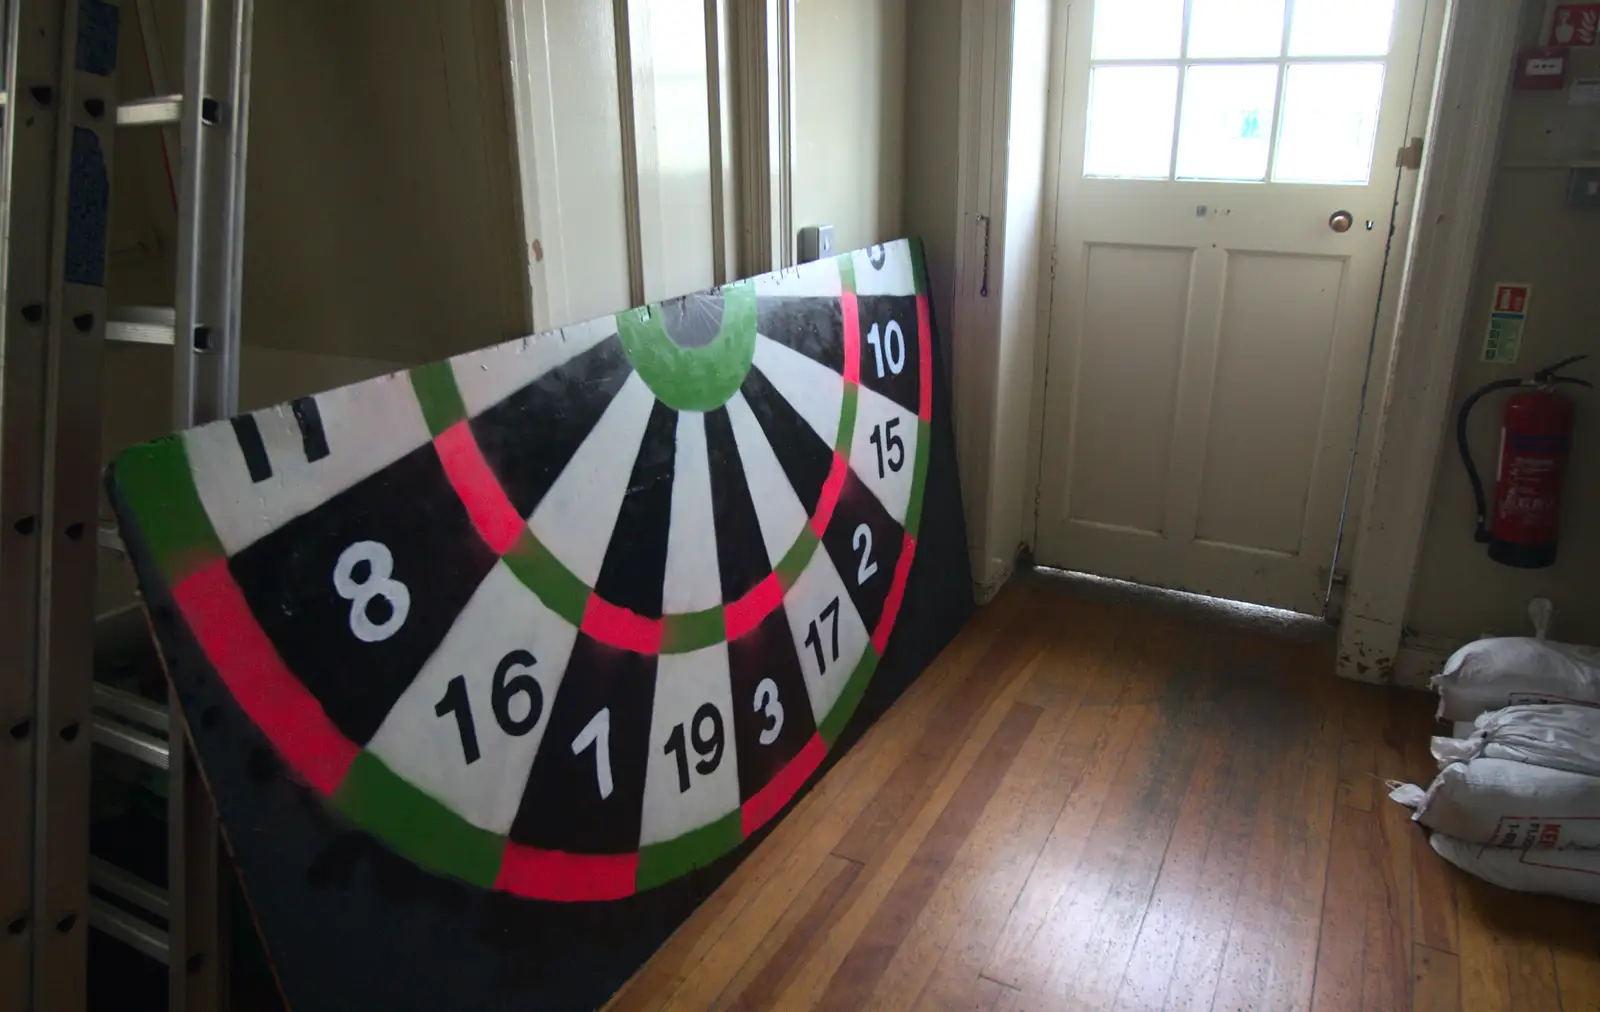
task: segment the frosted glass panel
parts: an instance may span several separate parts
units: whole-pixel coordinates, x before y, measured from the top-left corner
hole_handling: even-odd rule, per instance
[[[1290,37],[1289,56],[1382,56],[1388,53],[1394,16],[1395,0],[1296,0]]]
[[[1383,85],[1384,64],[1314,64],[1289,66],[1282,123],[1274,175],[1277,182],[1367,183]]]
[[[1275,57],[1280,55],[1283,42],[1284,0],[1194,0],[1191,11],[1187,56],[1191,58]]]
[[[1156,67],[1099,67],[1092,71],[1084,175],[1167,179],[1170,168],[1173,118],[1175,113],[1178,73],[1176,66]]]
[[[1166,59],[1179,57],[1182,34],[1183,0],[1098,0],[1094,4],[1094,20],[1091,57],[1096,60],[1121,59]]]
[[[1265,178],[1278,72],[1277,65],[1190,66],[1187,75],[1178,145],[1177,172],[1178,178],[1251,181]]]

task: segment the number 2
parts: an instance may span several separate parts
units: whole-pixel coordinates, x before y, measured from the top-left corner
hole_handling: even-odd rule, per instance
[[[609,747],[609,733],[610,725],[609,708],[602,708],[585,726],[573,740],[571,744],[572,755],[577,756],[592,745],[596,748],[596,776],[600,798],[608,799],[614,788]]]
[[[784,710],[779,698],[776,683],[770,678],[765,678],[758,684],[754,698],[753,710],[764,715],[769,720],[769,725],[762,729],[758,737],[759,743],[764,746],[770,745],[778,739],[784,720]]]
[[[890,321],[880,337],[880,324],[874,323],[869,332],[867,340],[874,350],[877,375],[880,379],[885,377],[886,358],[889,373],[897,375],[902,372],[905,362],[905,343],[903,331],[897,321]]]
[[[869,525],[862,523],[855,529],[852,539],[852,548],[861,555],[858,565],[858,586],[864,585],[878,570],[876,562],[872,560],[872,533]]]
[[[894,434],[893,430],[900,422],[900,418],[893,418],[880,425],[874,427],[869,438],[876,448],[879,475],[880,479],[886,477],[885,464],[885,443],[888,449],[887,465],[889,471],[899,472],[903,468],[905,460],[905,446],[902,438]]]

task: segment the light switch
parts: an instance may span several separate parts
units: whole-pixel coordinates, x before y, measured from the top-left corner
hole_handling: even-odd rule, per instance
[[[802,227],[799,234],[799,262],[804,263],[816,261],[832,255],[834,248],[834,228],[830,225]]]

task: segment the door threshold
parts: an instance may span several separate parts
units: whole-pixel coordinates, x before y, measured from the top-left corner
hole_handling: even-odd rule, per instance
[[[1188,617],[1215,620],[1231,626],[1300,639],[1323,639],[1332,635],[1334,627],[1322,618],[1289,610],[1236,600],[1142,584],[1109,577],[1034,564],[1027,575],[1050,586],[1087,599],[1134,604],[1182,614]]]

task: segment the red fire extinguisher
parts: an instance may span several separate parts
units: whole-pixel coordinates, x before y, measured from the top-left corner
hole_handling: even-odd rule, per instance
[[[1542,568],[1553,564],[1557,555],[1561,488],[1569,454],[1575,411],[1573,403],[1555,389],[1561,383],[1593,388],[1587,380],[1557,375],[1559,370],[1589,356],[1576,355],[1540,370],[1531,378],[1497,380],[1478,389],[1461,405],[1456,428],[1458,447],[1473,490],[1477,511],[1475,541],[1488,544],[1488,555],[1494,561],[1520,568]],[[1495,390],[1518,387],[1522,389],[1504,404],[1493,513],[1486,508],[1484,488],[1470,455],[1467,439],[1468,416],[1481,398]]]

